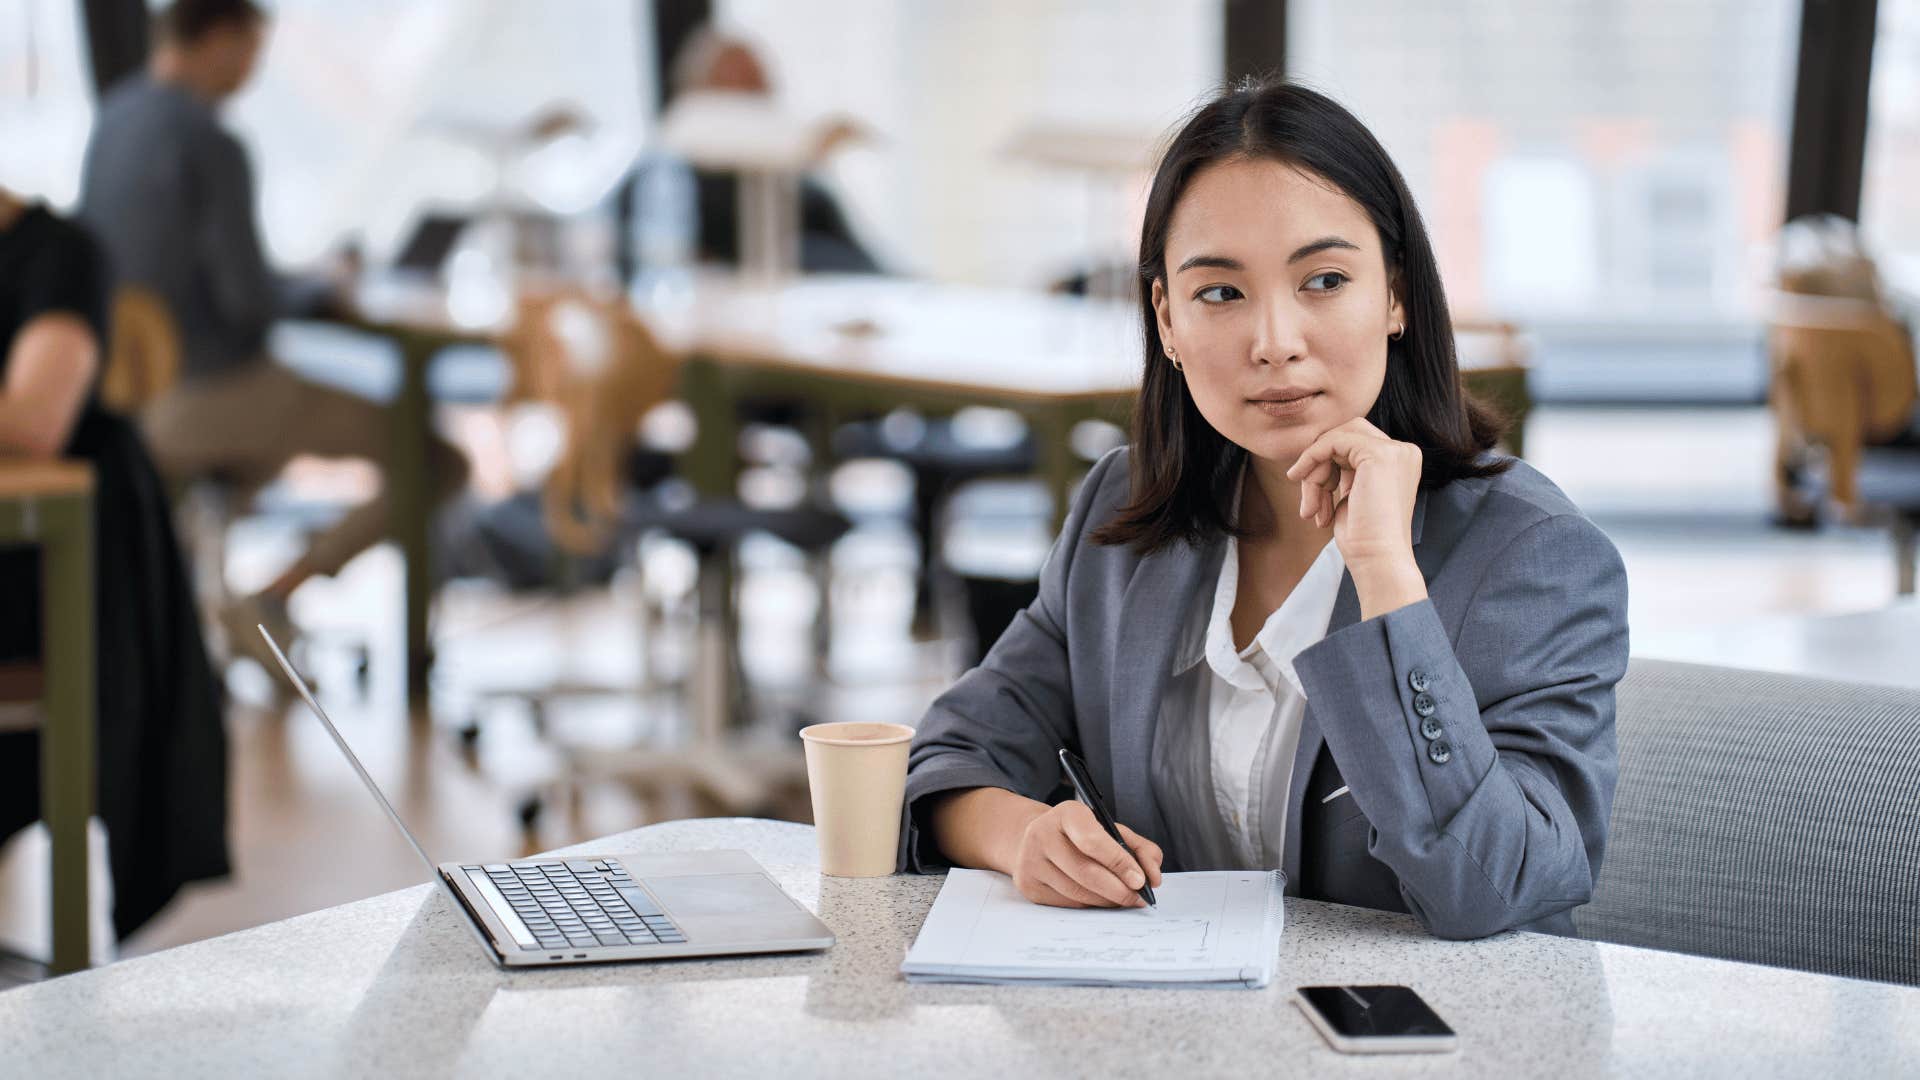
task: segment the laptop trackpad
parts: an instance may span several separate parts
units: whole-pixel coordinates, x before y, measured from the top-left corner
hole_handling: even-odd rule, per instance
[[[756,918],[805,916],[805,912],[762,873],[674,876],[642,879],[645,886],[673,917],[706,919],[735,917]]]

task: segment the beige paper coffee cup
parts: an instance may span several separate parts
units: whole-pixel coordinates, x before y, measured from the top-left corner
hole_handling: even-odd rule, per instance
[[[879,877],[895,871],[909,748],[914,729],[898,724],[868,722],[841,722],[810,725],[801,729],[822,872],[836,877]]]

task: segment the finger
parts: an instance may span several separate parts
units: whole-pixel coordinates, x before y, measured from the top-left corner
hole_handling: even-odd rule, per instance
[[[1391,442],[1391,438],[1363,418],[1356,418],[1321,433],[1299,456],[1286,474],[1290,479],[1299,480],[1310,470],[1324,461],[1336,458],[1345,452],[1344,448],[1352,445],[1358,440],[1372,439]]]
[[[1324,444],[1324,455],[1326,459],[1340,465],[1349,467],[1371,459],[1382,450],[1393,445],[1394,441],[1382,435],[1336,428],[1322,435],[1320,442]]]
[[[1322,527],[1331,524],[1340,504],[1339,494],[1347,483],[1347,478],[1353,476],[1354,470],[1350,468],[1335,469],[1333,474],[1322,487],[1318,499],[1321,510],[1318,521]]]
[[[1303,485],[1325,487],[1331,477],[1338,471],[1339,465],[1334,458],[1329,457],[1318,464],[1311,470],[1306,475],[1301,481]]]
[[[1134,859],[1121,845],[1096,826],[1091,836],[1076,832],[1077,822],[1069,822],[1064,830],[1071,845],[1067,850],[1051,853],[1052,861],[1079,883],[1114,902],[1124,902],[1135,895],[1135,880],[1144,881],[1144,874]]]
[[[1326,471],[1324,476],[1315,482],[1320,487],[1330,503],[1332,495],[1337,491],[1344,476],[1354,471],[1351,466],[1342,463],[1338,463]]]
[[[1146,873],[1148,884],[1156,887],[1160,885],[1162,879],[1161,868],[1164,861],[1163,851],[1156,843],[1142,836],[1123,825],[1121,829],[1124,837]]]
[[[1029,900],[1035,903],[1050,906],[1072,908],[1082,908],[1088,905],[1064,895],[1045,881],[1037,880],[1029,883],[1026,893]]]
[[[1138,888],[1130,882],[1140,873],[1135,859],[1121,843],[1108,834],[1091,812],[1082,804],[1080,813],[1070,814],[1062,823],[1062,831],[1082,855],[1103,868],[1128,888]]]
[[[1328,458],[1307,473],[1301,481],[1303,499],[1301,517],[1317,521],[1328,508],[1325,497],[1330,483],[1341,472],[1340,467],[1334,459]]]
[[[1364,435],[1369,435],[1391,441],[1391,437],[1364,417],[1357,417],[1342,426]]]
[[[1054,871],[1043,878],[1044,882],[1057,893],[1084,906],[1105,908],[1125,905],[1125,901],[1104,895],[1089,883],[1076,877],[1072,872],[1055,864]],[[1123,893],[1127,897],[1138,903],[1138,898],[1129,893]]]
[[[1298,457],[1285,474],[1289,479],[1298,481],[1321,462],[1331,456],[1331,451],[1327,437],[1333,433],[1328,431],[1315,439]]]
[[[1341,508],[1346,507],[1352,488],[1352,475],[1350,471],[1343,479],[1332,497],[1330,513],[1337,515]]]

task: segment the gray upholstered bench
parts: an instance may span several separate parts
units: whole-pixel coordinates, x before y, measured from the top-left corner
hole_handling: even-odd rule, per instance
[[[1575,921],[1586,938],[1863,978],[1920,984],[1920,691],[1636,658],[1618,690],[1619,780],[1606,856],[1593,903],[1575,911]]]

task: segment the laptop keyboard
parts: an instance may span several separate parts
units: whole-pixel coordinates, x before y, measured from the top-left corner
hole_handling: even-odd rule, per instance
[[[538,942],[526,950],[685,943],[686,937],[617,861],[570,860],[564,862],[526,862],[464,866],[465,871],[486,874]]]

